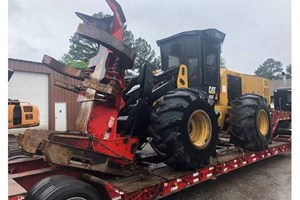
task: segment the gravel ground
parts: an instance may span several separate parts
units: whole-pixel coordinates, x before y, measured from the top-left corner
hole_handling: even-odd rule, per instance
[[[291,153],[284,153],[268,159],[245,167],[219,177],[214,181],[211,180],[184,190],[178,193],[176,193],[164,199],[165,200],[221,200],[219,199],[226,200],[291,200]]]

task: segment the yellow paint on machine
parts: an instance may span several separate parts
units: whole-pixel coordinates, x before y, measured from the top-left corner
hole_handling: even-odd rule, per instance
[[[9,102],[8,109],[8,127],[9,129],[16,128],[21,128],[38,126],[39,124],[39,111],[38,107],[34,105],[30,105],[29,103],[22,103],[21,101],[20,106],[20,111],[17,115],[19,116],[16,116],[16,112],[15,114],[14,111],[16,105],[14,104],[10,104]],[[16,118],[19,118],[17,123],[14,123],[15,120],[16,122]]]
[[[187,66],[182,64],[181,66],[180,64],[179,72],[177,78],[177,88],[188,88],[188,70]]]
[[[228,113],[228,109],[230,109],[229,103],[228,100],[228,75],[236,76],[241,78],[241,89],[242,94],[249,93],[253,93],[259,95],[267,99],[267,104],[270,105],[270,81],[267,79],[259,77],[252,75],[244,74],[225,69],[220,69],[220,95],[219,100],[216,104],[215,108],[220,114],[220,116],[218,120],[220,126],[223,127],[226,118]]]

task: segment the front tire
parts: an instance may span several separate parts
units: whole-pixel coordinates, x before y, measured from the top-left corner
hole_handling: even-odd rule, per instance
[[[178,169],[197,169],[204,165],[209,163],[210,156],[214,153],[218,137],[218,129],[217,116],[214,110],[213,101],[207,98],[206,94],[200,91],[188,89],[177,89],[179,90],[169,92],[161,99],[155,105],[151,115],[150,126],[150,130],[153,139],[151,145],[158,155],[165,163]]]

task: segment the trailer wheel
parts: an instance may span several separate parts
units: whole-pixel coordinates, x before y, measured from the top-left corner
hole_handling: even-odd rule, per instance
[[[99,200],[101,199],[97,191],[93,187],[86,183],[75,179],[73,177],[61,175],[53,176],[43,179],[33,186],[28,193],[25,200]]]
[[[261,96],[253,94],[247,94],[231,102],[231,108],[229,111],[229,115],[228,122],[229,126],[228,131],[230,135],[231,142],[238,146],[251,151],[258,151],[262,150],[267,149],[272,135],[271,130],[271,123],[270,110],[266,102]]]
[[[8,137],[8,158],[11,159],[12,157],[19,156],[23,155],[23,152],[21,148],[18,143],[19,139],[18,136],[11,134],[9,134]]]
[[[70,176],[60,175],[53,175],[55,176],[50,176],[45,178],[41,180],[31,187],[27,194],[26,199],[27,200],[35,200],[39,196],[41,191],[43,191],[51,185],[55,183],[58,180],[62,182],[63,181],[75,180],[74,178]]]
[[[152,113],[151,116],[149,132],[151,133],[153,139],[151,143],[152,147],[164,162],[170,166],[180,169],[195,169],[200,168],[203,164],[208,164],[210,156],[214,153],[218,137],[218,129],[217,117],[213,107],[213,102],[207,98],[206,94],[200,91],[196,91],[188,89],[177,89],[179,90],[169,92],[164,97],[157,101]]]

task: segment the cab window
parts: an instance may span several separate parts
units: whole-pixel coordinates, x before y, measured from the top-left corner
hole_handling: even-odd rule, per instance
[[[204,66],[204,80],[205,84],[210,85],[217,85],[218,83],[219,72],[218,69],[218,59],[217,54],[218,56],[218,50],[215,48],[209,45],[205,45],[205,49]]]

